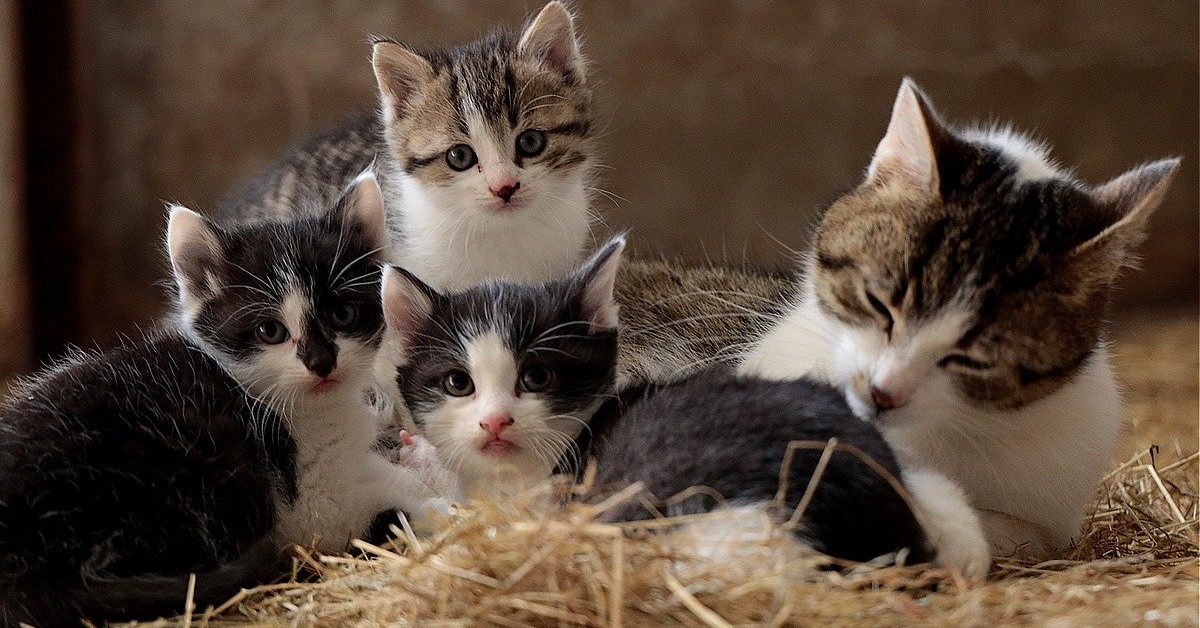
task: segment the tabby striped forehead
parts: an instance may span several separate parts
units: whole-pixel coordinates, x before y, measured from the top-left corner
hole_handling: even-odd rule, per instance
[[[519,166],[525,165],[520,156],[509,152],[512,137],[523,129],[538,129],[547,133],[551,141],[545,153],[534,160],[551,168],[582,165],[593,151],[590,135],[593,123],[592,93],[581,78],[549,68],[543,61],[517,51],[515,35],[504,31],[462,46],[423,53],[434,70],[435,83],[427,88],[428,99],[423,106],[398,120],[392,134],[406,172],[411,175],[421,170],[423,175],[438,180],[450,179],[451,174],[438,167],[447,149],[455,143],[472,143],[472,139],[484,135],[497,146],[505,146],[505,155]]]
[[[877,298],[917,316],[930,317],[948,307],[966,304],[981,307],[1000,296],[1032,290],[1052,273],[1055,261],[1104,228],[1106,219],[1077,181],[1045,162],[1034,162],[1032,149],[1021,154],[992,136],[972,132],[939,149],[940,198],[934,199],[899,197],[884,190],[863,187],[832,205],[818,232],[815,260],[819,269],[835,274],[865,275],[866,288],[880,292]]]

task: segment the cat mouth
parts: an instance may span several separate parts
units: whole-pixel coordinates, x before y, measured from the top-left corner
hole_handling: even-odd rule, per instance
[[[480,450],[484,455],[503,456],[512,453],[520,449],[518,445],[510,441],[500,437],[492,437],[481,445]]]
[[[323,378],[312,385],[311,390],[312,392],[321,393],[332,390],[338,386],[339,382],[337,379],[331,378]]]

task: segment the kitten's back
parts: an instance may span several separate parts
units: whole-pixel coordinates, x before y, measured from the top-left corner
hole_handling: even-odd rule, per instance
[[[736,362],[746,344],[755,339],[765,323],[781,313],[800,286],[794,276],[718,266],[690,266],[671,261],[635,259],[624,263],[619,270],[615,294],[621,309],[619,380],[623,384],[668,381],[681,378],[711,365]]]
[[[363,111],[353,115],[336,126],[312,136],[295,145],[276,161],[254,178],[237,187],[219,206],[216,217],[225,222],[273,221],[292,217],[298,214],[316,214],[331,206],[355,178],[374,163],[385,164],[387,159],[380,159],[386,149],[382,124],[375,113]],[[387,168],[376,168],[376,175],[382,182],[387,176]]]
[[[200,603],[214,603],[249,583],[229,576],[259,576],[263,552],[246,553],[270,533],[274,519],[274,496],[294,485],[290,439],[276,418],[254,407],[216,363],[173,332],[163,332],[144,339],[126,340],[106,351],[81,352],[22,383],[0,410],[0,608],[0,624],[77,625],[78,620],[119,610],[123,617],[150,617],[179,611],[186,591],[187,573],[199,572],[198,591],[207,595]],[[117,601],[110,595],[135,589],[144,592]]]
[[[647,392],[642,400],[633,400],[625,416],[594,428],[591,453],[596,465],[595,490],[613,490],[641,480],[656,499],[665,500],[695,486],[710,487],[732,503],[751,504],[773,501],[780,484],[780,473],[790,441],[817,441],[820,445],[796,450],[789,472],[787,495],[776,517],[786,520],[801,499],[821,457],[822,445],[832,437],[858,448],[898,480],[902,474],[891,451],[875,428],[854,418],[836,389],[807,380],[775,381],[735,377],[723,369],[711,369],[678,383]],[[802,539],[832,556],[862,561],[909,547],[911,561],[918,562],[932,558],[924,533],[906,502],[883,476],[849,452],[834,452],[804,513],[799,530]],[[606,514],[610,520],[644,520],[652,515],[638,502],[629,502]],[[675,505],[672,511],[681,514],[709,511],[718,504],[702,496]]]

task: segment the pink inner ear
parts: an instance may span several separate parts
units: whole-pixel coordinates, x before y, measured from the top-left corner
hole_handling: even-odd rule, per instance
[[[400,272],[389,267],[385,272],[383,283],[383,305],[385,321],[389,330],[402,338],[408,338],[418,325],[431,315],[432,303],[422,290]]]

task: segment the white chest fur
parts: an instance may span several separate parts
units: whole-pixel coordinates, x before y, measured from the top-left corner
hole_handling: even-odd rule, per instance
[[[394,256],[396,262],[438,290],[461,290],[495,278],[521,282],[542,282],[563,274],[574,267],[587,243],[590,224],[587,193],[582,173],[558,185],[545,183],[543,192],[523,206],[512,210],[483,211],[456,198],[454,191],[438,192],[430,190],[403,176],[388,191],[387,205],[398,230],[392,237],[397,246]]]
[[[994,553],[1010,554],[1016,545],[1029,542],[1031,551],[1042,554],[1067,545],[1078,529],[1097,482],[1109,465],[1120,426],[1120,400],[1105,346],[1098,347],[1077,376],[1056,392],[1014,411],[980,409],[962,401],[951,387],[935,382],[919,387],[908,404],[885,415],[879,426],[907,469],[931,468],[947,476],[960,485],[980,515]],[[740,372],[778,379],[811,376],[835,382],[834,355],[841,338],[838,326],[823,313],[807,293],[745,357]]]
[[[372,450],[380,421],[375,412],[356,391],[337,392],[299,407],[291,415],[291,432],[296,444],[297,497],[293,503],[280,509],[276,531],[280,542],[299,544],[327,552],[342,552],[350,540],[363,534],[377,515],[385,510],[399,508],[410,514],[421,514],[431,498],[438,497],[417,471],[391,463]]]

